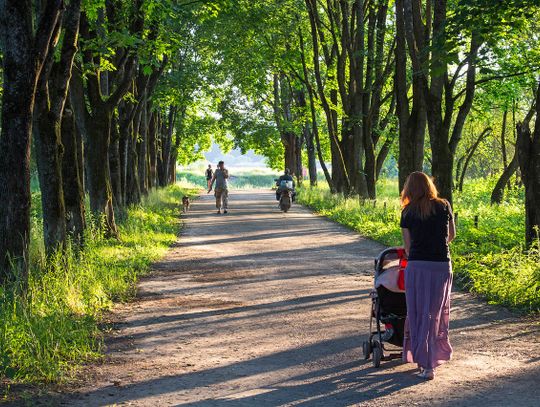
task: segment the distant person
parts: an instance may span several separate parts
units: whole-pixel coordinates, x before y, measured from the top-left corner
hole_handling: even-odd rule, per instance
[[[286,168],[283,175],[280,176],[276,182],[276,186],[278,187],[276,191],[276,200],[279,201],[280,199],[281,193],[281,189],[280,184],[281,186],[281,181],[291,181],[292,183],[293,195],[292,194],[293,202],[296,194],[294,190],[295,186],[294,178],[293,177],[290,173],[290,169]]]
[[[455,226],[451,206],[446,200],[439,198],[437,190],[432,180],[423,172],[413,172],[408,177],[401,195],[402,211],[400,224],[406,251],[408,255],[408,264],[405,270],[405,291],[407,307],[407,316],[405,324],[405,335],[403,349],[403,358],[405,362],[417,363],[420,370],[418,376],[423,379],[430,380],[434,378],[436,368],[444,362],[450,360],[453,351],[448,338],[449,325],[450,297],[452,282],[452,269],[448,243],[455,238]]]
[[[209,164],[207,170],[206,168],[205,174],[207,182],[207,188],[210,189],[210,184],[213,177],[213,172],[211,164]]]
[[[224,162],[220,161],[210,181],[208,189],[208,194],[212,189],[212,187],[215,181],[215,185],[214,194],[216,199],[216,203],[217,213],[220,214],[222,209],[224,214],[227,214],[228,204],[228,182],[229,174],[227,169],[225,169]]]

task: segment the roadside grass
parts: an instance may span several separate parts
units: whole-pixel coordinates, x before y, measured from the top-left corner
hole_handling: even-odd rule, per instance
[[[10,290],[0,290],[0,383],[20,383],[59,382],[69,377],[83,363],[99,358],[102,341],[101,328],[104,312],[110,309],[115,302],[129,301],[135,295],[137,278],[148,272],[150,264],[160,258],[175,240],[180,227],[179,215],[182,195],[194,195],[199,189],[191,184],[181,184],[151,192],[140,205],[130,207],[118,223],[120,239],[106,239],[96,226],[91,226],[87,229],[84,247],[81,251],[69,246],[64,256],[58,255],[46,263],[44,258],[40,224],[34,219],[31,243],[31,266],[28,289],[24,296]]]
[[[464,191],[456,193],[454,199],[454,212],[458,215],[457,236],[451,247],[456,282],[460,287],[482,295],[490,303],[503,305],[523,312],[534,313],[540,311],[540,257],[537,245],[527,252],[524,247],[524,217],[523,190],[515,189],[508,192],[504,204],[490,206],[490,195],[495,179],[469,180],[464,187]],[[390,246],[402,245],[399,224],[400,210],[397,180],[383,179],[378,184],[378,200],[361,202],[356,198],[345,198],[340,195],[332,195],[325,185],[315,188],[303,187],[299,189],[298,201],[317,212],[351,228],[368,237]],[[479,220],[475,226],[475,217]]]
[[[248,189],[271,188],[275,185],[274,179],[279,177],[279,174],[275,174],[267,169],[254,170],[254,169],[234,169],[229,169],[230,176],[229,185],[230,189]],[[181,182],[188,182],[206,189],[207,182],[203,171],[185,170],[177,171],[177,180]]]

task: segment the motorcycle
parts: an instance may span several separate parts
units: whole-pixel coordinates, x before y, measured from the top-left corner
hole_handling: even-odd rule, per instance
[[[279,207],[284,213],[288,212],[292,205],[294,192],[293,185],[293,181],[282,180],[278,186],[279,200]],[[278,181],[276,178],[276,184]]]

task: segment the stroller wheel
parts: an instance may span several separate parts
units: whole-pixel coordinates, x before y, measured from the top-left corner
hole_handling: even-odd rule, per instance
[[[373,354],[373,358],[372,363],[373,361],[373,367],[378,368],[380,365],[381,361],[383,357],[383,352],[381,344],[379,342],[375,341],[373,345],[373,351],[372,349]]]
[[[368,360],[372,351],[372,348],[371,341],[364,341],[362,345],[363,354],[364,360]]]

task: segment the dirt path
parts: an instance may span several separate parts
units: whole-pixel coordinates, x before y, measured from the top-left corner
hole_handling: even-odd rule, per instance
[[[227,215],[215,215],[211,196],[204,196],[196,202],[186,220],[187,225],[179,241],[155,267],[155,274],[141,282],[138,302],[115,309],[118,328],[108,340],[107,363],[88,369],[87,384],[68,397],[52,398],[48,403],[81,406],[129,405],[144,406],[207,406],[220,405],[243,406],[311,405],[332,406],[356,405],[365,406],[540,406],[540,348],[538,323],[516,319],[506,311],[480,304],[468,294],[454,294],[451,328],[451,339],[455,349],[455,360],[439,369],[436,381],[422,382],[412,375],[414,366],[389,361],[377,369],[362,360],[360,346],[367,333],[373,258],[381,250],[381,246],[297,206],[288,214],[281,214],[276,208],[272,193],[261,191],[245,191],[231,193],[231,212]]]

